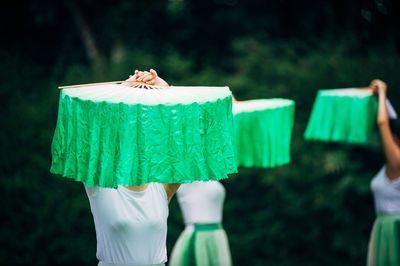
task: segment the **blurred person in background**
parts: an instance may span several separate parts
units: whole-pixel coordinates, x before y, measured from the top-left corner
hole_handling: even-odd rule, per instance
[[[394,119],[389,119],[388,108],[386,96],[387,88],[385,82],[378,80],[373,80],[369,86],[378,96],[379,102],[377,120],[384,152],[386,159],[386,163],[373,179],[371,185],[375,203],[375,209],[377,217],[374,223],[370,238],[367,262],[367,266],[400,266],[400,122],[398,118]]]
[[[228,266],[232,265],[231,255],[227,235],[222,226],[223,208],[225,197],[225,188],[219,181],[208,181],[206,182],[196,181],[189,184],[182,184],[177,192],[177,198],[183,217],[185,228],[179,237],[173,248],[169,264],[171,266],[187,266],[191,265],[204,266]],[[232,93],[232,102],[238,102]]]
[[[183,217],[185,228],[179,237],[172,251],[169,264],[171,266],[187,266],[191,265],[204,266],[228,266],[232,265],[230,250],[227,236],[225,231],[222,226],[223,207],[225,196],[225,188],[219,181],[208,181],[206,182],[196,181],[189,184],[182,184],[177,192],[177,197]]]

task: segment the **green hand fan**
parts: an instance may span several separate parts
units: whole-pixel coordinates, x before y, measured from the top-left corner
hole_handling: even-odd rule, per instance
[[[87,84],[80,86],[64,87],[60,94],[58,118],[52,145],[52,159],[51,172],[83,183],[87,186],[116,187],[119,185],[136,186],[151,182],[170,183],[187,183],[197,180],[219,180],[227,177],[227,174],[236,172],[236,167],[232,142],[233,135],[232,122],[232,97],[229,87],[162,87],[143,85],[128,86],[113,82],[98,84]]]
[[[372,91],[366,88],[364,89],[350,88],[348,89],[332,89],[319,91],[315,100],[310,118],[304,135],[305,139],[312,140],[316,140],[334,142],[343,142],[361,144],[366,144],[373,134],[374,127],[376,119],[378,103],[376,99],[373,95]]]
[[[237,166],[270,168],[283,165],[290,162],[290,144],[294,119],[294,110],[295,104],[293,100],[275,98],[277,99],[262,99],[233,102],[234,126],[234,142],[236,158]]]

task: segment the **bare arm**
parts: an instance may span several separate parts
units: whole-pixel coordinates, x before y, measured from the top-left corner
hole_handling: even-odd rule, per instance
[[[383,81],[379,80],[373,80],[369,86],[378,94],[379,100],[379,105],[378,109],[377,122],[379,129],[384,150],[385,154],[387,160],[386,173],[389,179],[392,180],[399,177],[400,171],[400,147],[395,141],[394,137],[390,129],[389,120],[386,103],[386,85]]]
[[[181,184],[179,183],[174,183],[172,184],[163,184],[165,190],[168,198],[168,202],[169,204],[172,198],[175,194],[176,192],[179,188]]]
[[[131,80],[140,81],[146,83],[150,85],[163,86],[169,86],[167,82],[158,76],[157,72],[155,70],[151,69],[149,70],[151,71],[143,71],[135,70],[135,73],[127,80]],[[163,186],[166,192],[168,200],[168,204],[180,186],[179,182],[173,184],[163,184]]]
[[[232,94],[232,102],[237,102],[237,101],[233,93]]]

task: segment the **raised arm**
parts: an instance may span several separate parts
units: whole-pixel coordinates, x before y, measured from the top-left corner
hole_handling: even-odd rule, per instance
[[[390,128],[389,119],[386,103],[386,94],[387,88],[386,83],[380,80],[373,80],[369,87],[373,89],[378,95],[379,103],[377,121],[385,154],[387,162],[386,171],[387,177],[391,180],[393,180],[400,176],[400,148],[397,137],[393,134]]]
[[[155,70],[151,69],[149,70],[151,71],[143,71],[135,70],[135,72],[133,76],[132,74],[128,80],[132,80],[139,81],[146,83],[150,85],[163,86],[169,86],[167,82],[158,76],[157,72]],[[168,200],[168,204],[178,189],[180,185],[179,183],[175,183],[173,184],[163,184],[165,190],[167,195]]]
[[[237,101],[233,93],[232,94],[232,102],[237,102]]]

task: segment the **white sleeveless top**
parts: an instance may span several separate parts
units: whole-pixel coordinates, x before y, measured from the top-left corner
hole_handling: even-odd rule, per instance
[[[104,262],[122,264],[159,264],[167,262],[166,243],[167,230],[168,202],[166,193],[162,184],[158,183],[150,183],[144,192],[135,192],[119,185],[117,189],[94,187],[85,187],[90,203],[91,209],[94,219],[97,241],[97,259]]]
[[[371,182],[371,188],[373,193],[375,204],[375,209],[377,214],[400,214],[400,178],[398,178],[392,182],[387,178],[386,173],[386,166],[384,166],[373,179]]]
[[[216,223],[221,223],[222,221],[223,205],[225,197],[225,189],[222,184],[216,181],[208,181],[204,182],[196,181],[189,184],[182,184],[177,192],[177,197],[183,216],[185,225],[188,226],[197,223],[201,224]]]

